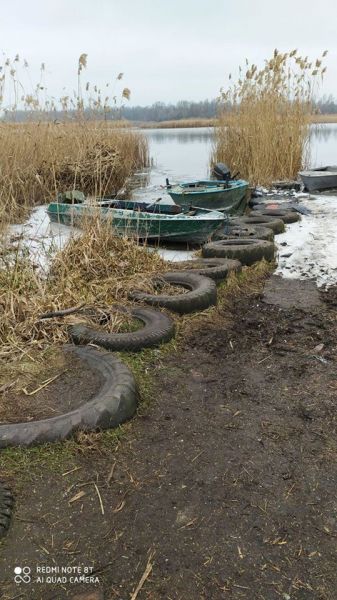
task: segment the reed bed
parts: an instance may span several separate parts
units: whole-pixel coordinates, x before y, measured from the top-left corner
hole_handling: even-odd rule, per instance
[[[144,122],[139,123],[139,125],[142,129],[155,128],[153,129],[161,128],[159,129],[176,128],[187,128],[208,127],[212,127],[216,126],[217,121],[213,118],[191,118],[187,119],[181,119],[164,121]]]
[[[324,114],[316,113],[311,116],[311,121],[314,123],[328,124],[331,123],[337,123],[337,113],[333,114]]]
[[[296,177],[298,171],[309,161],[309,129],[311,120],[313,97],[317,83],[324,75],[326,68],[321,64],[327,52],[323,53],[322,57],[313,62],[298,55],[297,50],[284,54],[275,50],[271,59],[265,61],[265,66],[259,70],[256,65],[246,62],[245,74],[241,68],[239,79],[226,90],[222,89],[220,100],[219,124],[216,130],[212,162],[222,161],[228,163],[232,171],[238,172],[253,185],[259,184],[268,185],[274,180],[280,179],[284,180]]]
[[[108,127],[103,123],[87,121],[78,122],[50,123],[0,124],[0,218],[2,222],[18,219],[27,212],[27,208],[49,202],[60,191],[71,189],[80,189],[86,194],[98,196],[113,195],[126,185],[128,180],[137,170],[149,165],[148,146],[145,137],[140,133],[125,127]]]

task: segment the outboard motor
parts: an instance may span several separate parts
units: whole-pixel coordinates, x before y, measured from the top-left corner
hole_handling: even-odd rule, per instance
[[[70,190],[63,192],[59,192],[57,195],[57,202],[59,203],[70,204],[80,204],[84,203],[86,199],[84,193],[78,190]]]
[[[222,163],[218,163],[214,165],[213,169],[213,173],[215,177],[217,180],[226,181],[228,182],[231,178],[231,174],[230,170],[226,164]]]

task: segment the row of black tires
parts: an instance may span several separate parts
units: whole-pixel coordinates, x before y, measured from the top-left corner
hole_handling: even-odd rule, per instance
[[[162,308],[180,314],[186,314],[206,309],[217,304],[217,283],[223,281],[231,271],[237,272],[241,270],[241,264],[251,264],[261,259],[272,260],[274,255],[274,246],[272,242],[261,240],[244,240],[236,239],[229,241],[223,240],[208,244],[203,249],[204,257],[184,263],[185,270],[166,273],[152,280],[152,284],[160,293],[160,287],[166,284],[183,288],[188,292],[181,294],[152,294],[138,290],[134,290],[129,293],[129,299],[144,303],[156,308]],[[137,331],[124,333],[110,333],[80,324],[69,326],[69,333],[73,342],[77,344],[85,344],[92,343],[114,351],[137,351],[143,348],[156,346],[169,340],[175,335],[175,325],[173,320],[168,314],[141,306],[122,310],[143,323],[144,327]],[[241,262],[234,257],[240,255]],[[231,254],[234,258],[225,258]]]
[[[129,299],[181,314],[186,314],[197,311],[201,311],[216,304],[217,298],[216,284],[224,280],[231,271],[241,271],[241,265],[251,265],[263,259],[271,262],[274,258],[275,248],[273,242],[274,233],[284,230],[284,222],[274,219],[274,215],[262,215],[257,217],[243,217],[239,219],[232,219],[226,233],[222,233],[217,240],[204,245],[202,251],[203,257],[196,260],[186,262],[181,265],[184,270],[167,273],[153,279],[152,283],[157,288],[164,284],[169,284],[187,289],[187,293],[174,295],[152,294],[137,290],[130,292]],[[130,309],[120,308],[145,325],[138,331],[126,333],[110,333],[80,323],[69,327],[70,339],[76,344],[94,344],[113,351],[138,351],[143,348],[152,347],[169,341],[175,335],[175,323],[169,315],[155,310],[143,307],[135,307]],[[287,214],[281,213],[285,219]],[[288,216],[287,221],[292,218]]]
[[[240,261],[215,258],[210,259],[200,259],[191,262],[195,266],[200,267],[192,271],[187,270],[167,273],[153,279],[153,285],[159,289],[164,283],[188,289],[186,293],[177,295],[151,294],[136,290],[129,293],[130,299],[148,304],[154,307],[160,307],[181,314],[185,314],[197,311],[201,311],[216,304],[217,298],[217,290],[216,283],[225,279],[230,271],[234,270],[239,271],[241,267]],[[123,312],[142,322],[144,326],[137,331],[121,333],[110,333],[80,324],[69,326],[69,333],[73,342],[77,344],[85,344],[92,343],[113,351],[137,351],[167,342],[175,336],[175,323],[170,315],[155,309],[142,306],[136,306],[132,308],[122,308]],[[184,266],[191,266],[188,262]]]

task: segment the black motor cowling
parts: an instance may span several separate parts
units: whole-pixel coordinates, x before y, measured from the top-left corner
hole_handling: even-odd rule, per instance
[[[217,180],[222,180],[227,181],[231,179],[231,174],[230,170],[226,164],[222,163],[218,163],[214,165],[213,169],[213,173]]]

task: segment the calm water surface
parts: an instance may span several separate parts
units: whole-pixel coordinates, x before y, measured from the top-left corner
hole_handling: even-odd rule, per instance
[[[213,128],[196,128],[192,129],[148,129],[143,131],[148,138],[153,165],[150,174],[150,180],[146,193],[152,195],[154,191],[161,191],[160,186],[165,185],[165,178],[168,177],[172,182],[187,179],[199,179],[209,176],[209,166],[212,149],[213,135]],[[324,164],[337,164],[337,124],[312,126],[310,143],[311,153],[311,162],[313,166]]]

